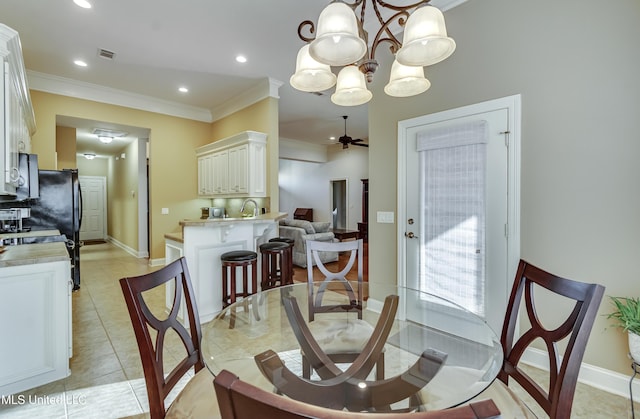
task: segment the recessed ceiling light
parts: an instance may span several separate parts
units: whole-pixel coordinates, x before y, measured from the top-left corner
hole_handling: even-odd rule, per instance
[[[189,91],[188,88],[184,87],[179,87],[179,89],[178,90],[183,93],[187,93]]]
[[[247,62],[247,58],[246,57],[242,55],[238,55],[237,57],[236,55],[236,61],[240,63],[245,63]]]
[[[329,139],[331,141],[333,141],[337,138],[334,136],[330,136]]]
[[[89,9],[93,6],[86,0],[73,0],[76,5],[78,6],[87,9]]]
[[[87,63],[81,60],[74,60],[74,64],[81,67],[87,67]]]

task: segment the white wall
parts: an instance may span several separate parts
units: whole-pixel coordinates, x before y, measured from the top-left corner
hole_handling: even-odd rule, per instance
[[[361,179],[368,178],[368,148],[351,146],[353,147],[343,150],[340,145],[328,146],[327,153],[328,162],[323,163],[286,159],[281,158],[279,162],[279,187],[280,191],[279,204],[280,211],[288,213],[291,219],[296,208],[313,208],[315,221],[332,221],[330,204],[331,198],[330,181],[336,179],[346,179],[348,192],[347,229],[357,229],[357,223],[362,220],[362,211],[361,198],[362,188]]]

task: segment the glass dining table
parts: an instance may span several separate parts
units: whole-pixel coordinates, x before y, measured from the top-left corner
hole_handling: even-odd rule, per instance
[[[316,314],[314,322],[309,322],[308,307],[308,283],[298,283],[260,292],[227,307],[213,320],[202,325],[202,349],[206,365],[215,376],[224,369],[234,373],[242,380],[269,391],[273,391],[301,401],[331,408],[373,412],[438,410],[460,405],[475,397],[493,382],[502,364],[503,355],[498,336],[483,319],[464,308],[436,296],[391,284],[364,283],[362,320],[358,320],[357,314],[340,286],[324,292],[324,299],[344,303],[345,311]],[[315,335],[318,328],[311,323],[321,321],[328,326],[363,321],[370,324],[371,336],[352,363],[334,363],[324,351],[322,339]],[[315,371],[308,379],[303,374],[303,353]],[[381,374],[374,370],[382,365],[384,370]],[[384,363],[377,362],[382,355]]]

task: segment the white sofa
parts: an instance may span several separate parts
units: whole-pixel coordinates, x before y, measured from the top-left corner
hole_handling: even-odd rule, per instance
[[[307,267],[306,245],[306,240],[311,240],[327,242],[332,242],[336,241],[334,234],[330,229],[331,225],[329,222],[311,222],[304,220],[286,220],[280,220],[279,231],[279,236],[294,239],[293,258],[293,263],[298,266],[305,268]],[[324,263],[338,260],[338,252],[320,252],[320,258]]]

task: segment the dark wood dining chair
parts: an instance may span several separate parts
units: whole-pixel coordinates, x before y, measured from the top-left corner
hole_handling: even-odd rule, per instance
[[[504,353],[504,363],[496,381],[484,394],[495,399],[503,412],[514,409],[514,406],[503,406],[500,402],[523,404],[507,386],[511,378],[519,384],[552,419],[569,419],[579,372],[586,346],[605,289],[602,285],[579,282],[556,276],[522,260],[520,260],[509,301],[501,335],[501,343]],[[548,353],[550,370],[545,386],[537,382],[520,367],[520,361],[525,351],[535,339],[544,342]],[[559,325],[552,328],[545,327],[536,310],[536,298],[551,298],[546,291],[560,296],[570,304],[571,312]],[[529,328],[520,332],[519,338],[515,336],[517,326]],[[518,320],[519,315],[528,319],[529,326]],[[530,417],[536,417],[525,405],[525,413]],[[566,346],[557,345],[561,341],[566,342]],[[565,351],[558,351],[563,346]]]
[[[181,258],[157,271],[136,277],[126,277],[119,280],[128,309],[137,341],[142,363],[150,409],[150,418],[156,418],[215,417],[220,414],[215,398],[211,396],[213,376],[205,367],[201,350],[201,330],[195,298],[185,259]],[[173,305],[165,319],[165,309],[158,312],[163,315],[161,319],[156,316],[145,300],[143,293],[171,283],[174,291]],[[182,342],[185,354],[173,369],[166,374],[164,361],[165,339],[169,331],[175,332]],[[196,373],[189,381],[170,406],[165,411],[165,400],[171,391],[181,379],[192,367]],[[183,296],[186,309],[184,314],[188,320],[188,327],[177,319]]]
[[[305,403],[261,389],[241,380],[231,372],[223,370],[214,378],[214,385],[222,419],[288,419],[309,418],[332,419],[361,419],[365,418],[396,419],[486,419],[499,417],[500,412],[493,401],[489,399],[459,407],[443,410],[424,412],[390,413],[364,413],[330,409]]]
[[[308,305],[309,328],[326,355],[335,363],[352,363],[358,356],[372,335],[374,327],[362,319],[362,312],[364,295],[363,288],[363,243],[362,238],[354,241],[336,242],[324,242],[308,240],[306,243],[307,255]],[[316,320],[317,313],[354,312],[358,319],[336,321],[335,319]],[[321,252],[338,252],[342,254],[347,253],[348,257],[344,266],[339,262],[323,263],[320,257]],[[376,365],[376,379],[384,379],[384,351],[378,358]],[[303,377],[309,378],[311,374],[311,366],[303,352]],[[326,301],[325,297],[328,290],[333,297],[342,293],[345,297],[339,300]],[[321,282],[314,278],[314,264],[322,275]],[[356,279],[347,280],[347,275],[353,270],[356,265]]]

